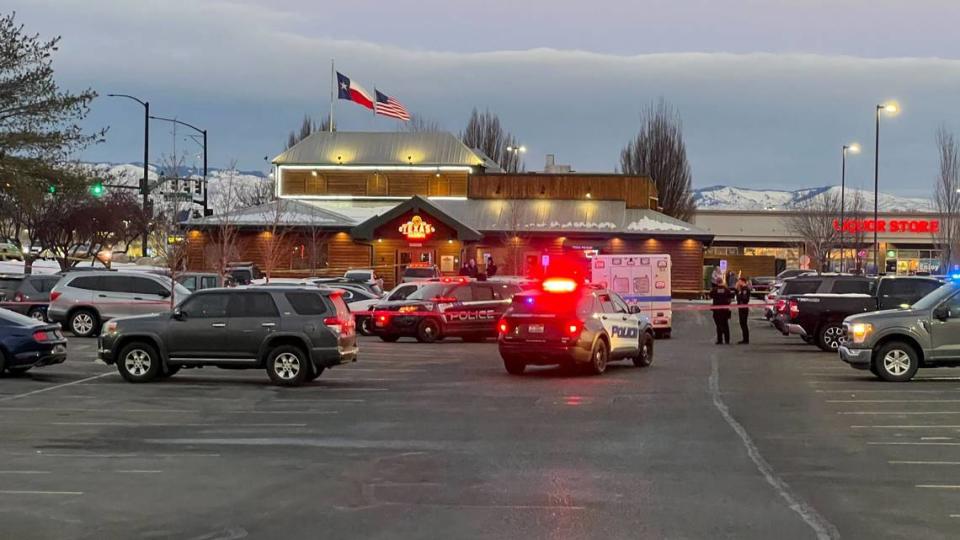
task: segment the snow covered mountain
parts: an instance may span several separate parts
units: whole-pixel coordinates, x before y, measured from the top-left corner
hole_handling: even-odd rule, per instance
[[[787,210],[800,207],[810,200],[828,192],[832,192],[839,196],[841,188],[834,186],[802,189],[793,191],[773,190],[763,190],[725,186],[713,186],[694,190],[694,200],[697,208],[713,210]],[[903,197],[880,192],[878,203],[880,211],[905,212],[923,212],[932,211],[932,201],[927,199]],[[872,208],[873,192],[848,188],[846,192],[846,201],[852,201],[858,191],[863,198],[864,206]]]

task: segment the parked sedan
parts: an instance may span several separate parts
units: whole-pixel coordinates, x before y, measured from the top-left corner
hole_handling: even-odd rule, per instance
[[[45,321],[50,296],[50,292],[60,279],[60,275],[42,275],[0,274],[0,306],[41,321]]]
[[[67,341],[56,324],[43,323],[32,318],[4,309],[0,308],[0,372],[5,371],[15,374],[26,372],[32,368],[65,362],[67,352],[66,347]]]

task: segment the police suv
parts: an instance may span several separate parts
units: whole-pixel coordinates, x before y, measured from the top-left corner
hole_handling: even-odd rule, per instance
[[[382,302],[373,307],[373,319],[372,332],[386,342],[395,342],[401,337],[414,337],[421,342],[434,342],[447,337],[460,337],[466,341],[478,341],[497,335],[496,323],[509,306],[511,298],[521,290],[520,286],[514,283],[483,281],[463,277],[441,279],[423,286],[403,300]]]
[[[653,362],[654,330],[648,317],[639,314],[637,306],[630,306],[616,293],[594,285],[582,284],[568,278],[550,278],[545,280],[539,290],[530,290],[514,296],[510,306],[498,324],[498,346],[507,372],[514,375],[522,375],[527,365],[560,365],[566,367],[583,367],[593,374],[603,374],[609,361],[631,359],[636,367],[647,367]]]

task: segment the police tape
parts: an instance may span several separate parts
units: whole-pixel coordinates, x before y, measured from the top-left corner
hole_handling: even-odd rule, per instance
[[[356,316],[367,316],[402,317],[406,316],[415,317],[434,316],[448,314],[458,317],[464,313],[482,313],[485,318],[495,318],[495,310],[462,309],[455,306],[441,312],[432,311],[367,310],[350,312]],[[675,305],[669,308],[640,308],[640,312],[658,312],[669,311],[673,312],[696,311],[715,311],[745,309],[759,309],[771,307],[775,307],[775,304],[766,303],[760,304],[755,303],[751,304],[709,305]]]

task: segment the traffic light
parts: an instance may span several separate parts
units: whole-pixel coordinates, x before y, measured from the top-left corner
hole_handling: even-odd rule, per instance
[[[54,194],[57,192],[57,188],[55,184],[49,184],[48,187],[48,191],[50,194]]]
[[[104,187],[102,182],[98,181],[92,185],[90,189],[93,196],[97,198],[101,197],[104,193]]]

